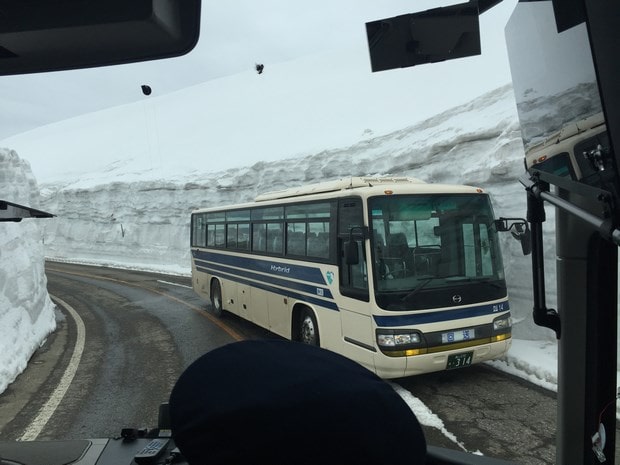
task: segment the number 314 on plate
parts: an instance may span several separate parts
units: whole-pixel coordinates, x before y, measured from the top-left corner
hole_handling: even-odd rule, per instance
[[[473,352],[466,352],[464,353],[452,354],[448,356],[447,364],[446,369],[450,369],[461,368],[466,366],[470,366],[472,364],[473,356]]]

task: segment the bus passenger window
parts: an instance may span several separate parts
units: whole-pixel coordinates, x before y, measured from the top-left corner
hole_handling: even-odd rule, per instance
[[[282,223],[268,223],[267,226],[267,246],[266,248],[268,253],[282,254],[283,250],[283,242],[282,238],[283,234]]]
[[[236,248],[237,246],[237,225],[235,224],[229,224],[227,227],[227,237],[226,246],[229,248]]]
[[[237,248],[245,250],[249,249],[249,223],[242,223],[238,225],[237,242]]]
[[[224,247],[225,245],[225,225],[223,224],[216,224],[215,227],[215,241],[214,246],[217,247]]]
[[[306,223],[287,223],[287,242],[286,255],[305,255],[305,249]]]
[[[214,247],[215,245],[215,225],[211,224],[208,224],[207,227],[207,244],[206,242],[207,247]]]
[[[192,246],[204,247],[206,244],[206,214],[196,214],[192,216]]]
[[[253,227],[252,251],[259,252],[265,252],[267,243],[267,235],[266,224],[253,224],[252,229]]]
[[[329,222],[312,222],[308,223],[307,252],[308,257],[329,258]]]

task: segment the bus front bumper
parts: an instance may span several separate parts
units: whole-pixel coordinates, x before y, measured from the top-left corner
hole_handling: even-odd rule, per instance
[[[390,379],[417,375],[425,373],[462,368],[475,364],[500,358],[508,351],[511,345],[511,338],[500,341],[450,350],[407,356],[389,356],[379,352],[374,356],[380,359],[380,363],[376,363],[376,371],[377,375],[385,379]]]

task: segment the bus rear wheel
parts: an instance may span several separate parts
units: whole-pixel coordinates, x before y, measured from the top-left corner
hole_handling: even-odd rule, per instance
[[[319,332],[315,316],[311,310],[307,309],[303,309],[300,314],[300,319],[298,339],[301,342],[309,345],[318,346],[320,345]]]
[[[211,299],[211,305],[212,313],[216,316],[221,316],[223,311],[222,294],[221,287],[219,282],[216,278],[211,285],[211,291],[210,295]]]

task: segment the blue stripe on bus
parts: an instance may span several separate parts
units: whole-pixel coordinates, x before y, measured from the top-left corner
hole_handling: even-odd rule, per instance
[[[195,261],[196,267],[200,267],[240,276],[250,279],[268,283],[279,286],[315,295],[320,295],[323,297],[333,299],[333,295],[329,289],[312,285],[260,274],[245,270],[241,270],[231,267],[196,259]],[[322,295],[317,293],[322,291]]]
[[[322,285],[326,285],[324,278],[319,268],[241,257],[196,250],[192,250],[196,268],[200,271],[229,279],[233,281],[252,286],[280,295],[306,301],[332,310],[340,311],[335,302],[292,292],[291,289],[312,294],[316,294],[317,287],[291,281],[274,276],[259,275],[252,271],[258,271],[264,273],[284,273],[287,278],[303,280]],[[497,304],[488,304],[471,307],[405,315],[372,316],[379,327],[395,327],[425,324],[480,316],[509,311],[509,301],[505,301]],[[334,299],[331,291],[327,288],[322,288],[325,298]],[[230,267],[241,267],[248,270],[232,268]],[[206,263],[214,260],[218,263]],[[275,285],[281,286],[286,289],[275,287]]]
[[[225,278],[235,282],[251,286],[283,296],[300,300],[310,303],[332,310],[339,311],[338,307],[334,301],[323,300],[312,296],[303,295],[295,292],[292,292],[288,289],[283,289],[272,286],[264,282],[257,282],[244,279],[238,276],[238,274],[232,274],[216,270],[210,267],[196,266],[197,271],[208,273],[218,277]]]
[[[279,263],[274,261],[229,255],[197,250],[192,250],[192,255],[197,259],[209,261],[257,272],[274,274],[288,278],[314,283],[322,285],[326,285],[325,279],[322,274],[319,268],[293,264],[283,263]]]
[[[498,314],[510,310],[509,302],[505,301],[497,304],[488,304],[472,307],[455,309],[405,315],[381,316],[374,315],[373,317],[377,325],[383,327],[390,327],[407,326],[432,323],[482,316],[496,313]]]

